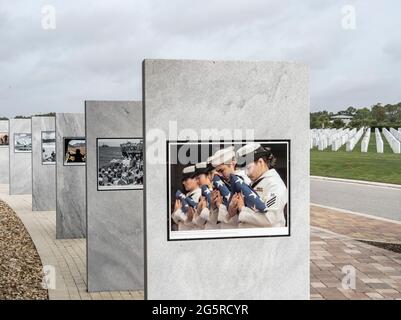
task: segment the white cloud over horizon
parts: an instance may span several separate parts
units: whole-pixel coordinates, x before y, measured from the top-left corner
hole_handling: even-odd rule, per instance
[[[356,107],[370,106],[378,102],[391,103],[401,102],[401,22],[399,18],[401,3],[395,0],[377,1],[358,0],[350,1],[244,1],[186,1],[182,0],[160,1],[87,0],[83,1],[0,1],[0,95],[1,99],[0,116],[28,115],[49,112],[83,112],[84,100],[141,100],[141,61],[146,58],[236,60],[296,60],[309,64],[311,69],[311,110],[339,110],[351,105]],[[42,30],[41,24],[43,5],[53,5],[56,10],[57,29],[53,30]],[[343,16],[341,10],[344,5],[354,5],[356,12],[356,30],[343,30],[341,23]]]

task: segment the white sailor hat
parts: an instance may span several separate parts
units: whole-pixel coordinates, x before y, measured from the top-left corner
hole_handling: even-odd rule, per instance
[[[267,157],[269,160],[272,156],[272,154],[270,148],[266,148],[261,146],[259,143],[253,142],[243,146],[237,150],[237,166],[239,167],[243,167],[250,163],[255,161],[262,157]]]
[[[235,155],[234,146],[229,146],[229,147],[222,149],[218,150],[214,155],[208,158],[208,159],[213,167],[216,167],[222,164],[230,164],[233,159],[235,158]]]
[[[195,174],[195,165],[189,165],[191,166],[184,167],[182,173],[182,180],[184,180],[188,178],[194,178]]]
[[[206,174],[212,170],[214,169],[210,163],[211,162],[206,161],[204,162],[202,162],[195,164],[195,174],[197,175],[202,174]]]

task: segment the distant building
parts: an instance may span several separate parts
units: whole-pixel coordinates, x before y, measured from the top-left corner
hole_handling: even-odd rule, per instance
[[[335,115],[330,117],[332,123],[335,119],[339,119],[343,121],[345,125],[348,125],[351,121],[353,118],[353,116],[347,115]]]

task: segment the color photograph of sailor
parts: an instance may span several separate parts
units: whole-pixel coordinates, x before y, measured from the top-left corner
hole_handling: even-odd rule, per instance
[[[3,146],[8,146],[9,144],[9,137],[8,133],[0,132],[0,147]]]
[[[55,131],[42,131],[41,134],[42,157],[42,164],[45,165],[51,165],[55,164],[56,160],[56,152],[55,135]]]
[[[223,145],[218,142],[168,142],[168,170],[169,192],[168,206],[169,232],[169,240],[261,236],[289,236],[289,195],[288,191],[289,171],[289,141],[285,140],[263,141],[258,141],[248,143],[238,142]],[[191,152],[195,155],[190,157]]]
[[[80,138],[64,138],[64,165],[72,166],[77,165],[85,165],[86,159],[86,143],[85,138],[84,138],[78,137]]]
[[[135,138],[126,139],[114,138],[97,139],[98,173],[98,190],[120,190],[143,189],[143,139]]]
[[[15,133],[14,136],[14,152],[17,153],[31,152],[32,148],[32,144],[31,135],[30,133]]]

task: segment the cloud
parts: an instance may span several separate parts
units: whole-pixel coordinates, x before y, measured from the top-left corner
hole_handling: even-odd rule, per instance
[[[293,60],[307,62],[311,68],[311,110],[336,110],[349,106],[368,106],[378,102],[388,103],[401,101],[401,92],[397,84],[401,83],[401,73],[396,70],[400,67],[401,47],[401,24],[398,14],[401,8],[401,2],[394,0],[377,2],[360,0],[335,2],[315,1],[289,1],[244,0],[196,1],[190,2],[182,0],[126,1],[89,0],[85,1],[25,1],[3,3],[0,8],[0,74],[0,95],[2,99],[0,115],[32,114],[42,112],[83,112],[84,100],[141,100],[141,63],[144,58],[274,60]],[[50,31],[41,29],[42,6],[49,4],[55,6],[57,29]],[[345,5],[354,5],[356,12],[356,30],[344,30],[341,25],[342,15],[341,8]]]

